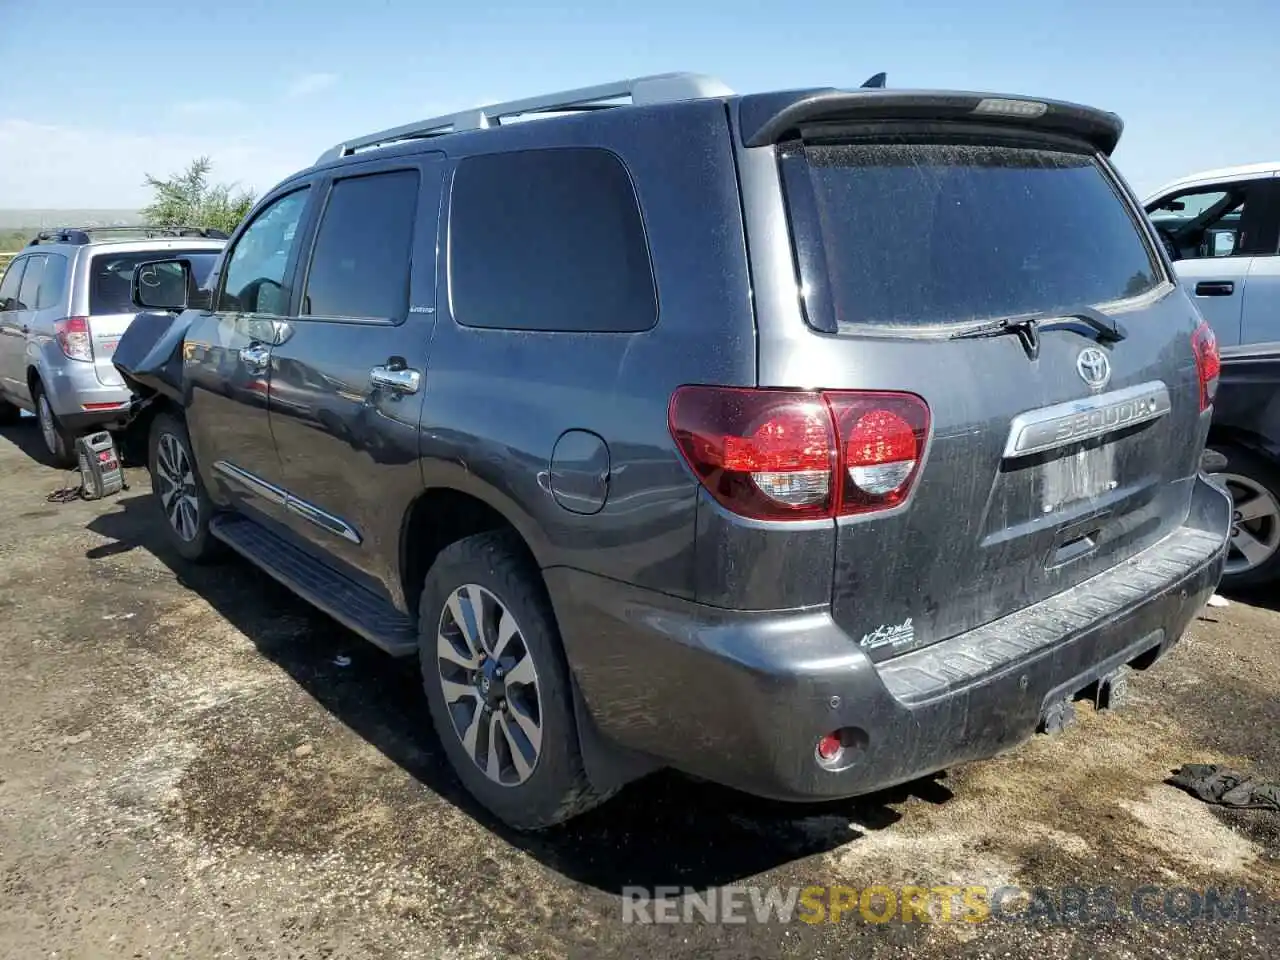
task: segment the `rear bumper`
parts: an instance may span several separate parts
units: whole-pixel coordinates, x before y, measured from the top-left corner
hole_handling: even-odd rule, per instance
[[[93,363],[71,360],[65,357],[55,347],[46,354],[45,362],[38,372],[47,392],[51,407],[65,429],[73,433],[80,433],[95,427],[110,426],[124,422],[128,417],[131,392],[127,386],[108,386],[101,383]],[[101,409],[91,409],[96,405],[101,405]]]
[[[966,761],[992,756],[1033,734],[1047,705],[1081,690],[1125,663],[1144,669],[1170,649],[1219,581],[1226,553],[1231,505],[1221,490],[1199,479],[1186,525],[1156,545],[1079,586],[977,630],[877,665],[832,620],[828,611],[744,614],[694,604],[572,571],[546,570],[569,661],[595,726],[608,739],[679,769],[758,794],[788,800],[834,798],[870,792]],[[815,762],[815,744],[822,735],[840,728],[856,728],[862,748],[846,751],[845,768],[830,772]]]

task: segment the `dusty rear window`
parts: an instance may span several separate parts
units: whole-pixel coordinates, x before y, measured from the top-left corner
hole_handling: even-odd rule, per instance
[[[864,325],[902,327],[959,323],[1101,304],[1142,294],[1160,282],[1150,251],[1122,200],[1094,159],[1082,153],[1009,145],[934,142],[794,145],[784,148],[782,160],[788,201],[810,322],[825,329]]]
[[[186,251],[163,249],[159,250],[122,252],[113,253],[105,251],[94,254],[90,264],[89,293],[89,311],[91,315],[110,315],[136,312],[131,300],[131,283],[134,269],[143,262],[166,259],[172,257],[185,257],[191,260],[197,286],[203,285],[219,253],[215,250]]]

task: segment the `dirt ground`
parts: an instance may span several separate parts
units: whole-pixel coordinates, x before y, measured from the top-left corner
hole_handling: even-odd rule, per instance
[[[48,503],[48,493],[74,480],[42,463],[37,430],[30,420],[0,436],[0,958],[192,957],[314,958],[521,957],[851,957],[877,953],[930,957],[1259,957],[1280,955],[1280,918],[1263,910],[1280,899],[1280,814],[1213,809],[1161,781],[1183,761],[1229,762],[1280,779],[1280,613],[1244,599],[1206,610],[1171,656],[1137,678],[1131,704],[1115,713],[1082,709],[1079,722],[1060,738],[1038,737],[1003,757],[859,801],[803,808],[766,803],[664,772],[630,787],[604,807],[558,831],[527,838],[498,827],[462,795],[434,739],[412,667],[393,662],[240,561],[193,569],[163,548],[143,469],[130,470],[131,490],[103,502]],[[705,894],[721,887],[904,886],[1045,887],[1051,905],[1064,887],[1111,888],[1121,909],[1085,922],[1063,910],[981,922],[869,922],[853,914],[838,923],[623,923],[623,887],[671,885]],[[1244,917],[1186,919],[1206,888],[1248,891]],[[1155,886],[1141,917],[1129,910],[1134,890]]]

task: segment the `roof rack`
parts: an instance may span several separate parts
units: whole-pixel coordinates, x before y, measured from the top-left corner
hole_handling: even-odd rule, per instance
[[[42,243],[63,243],[77,245],[84,245],[92,242],[92,234],[109,233],[140,233],[145,238],[174,237],[195,237],[208,239],[227,240],[230,236],[225,232],[217,229],[188,226],[161,227],[153,226],[89,226],[87,227],[65,227],[42,231],[28,243],[28,246],[36,246]]]
[[[500,124],[502,119],[527,114],[584,111],[624,105],[610,102],[629,99],[632,105],[645,105],[696,99],[732,96],[733,90],[716,78],[692,73],[668,73],[625,80],[474,108],[456,113],[423,120],[360,137],[334,146],[318,158],[317,165],[352,155],[359,150],[408,140],[428,138],[461,131],[485,129]]]

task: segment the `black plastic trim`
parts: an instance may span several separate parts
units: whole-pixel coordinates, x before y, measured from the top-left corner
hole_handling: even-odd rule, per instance
[[[365,588],[345,577],[252,520],[232,515],[221,515],[212,520],[208,529],[214,536],[305,600],[393,656],[408,657],[417,654],[417,629],[413,620]]]
[[[739,103],[739,126],[745,147],[767,146],[795,136],[802,124],[824,120],[859,122],[878,119],[931,120],[977,120],[1002,126],[1057,133],[1080,139],[1105,154],[1113,153],[1124,127],[1118,115],[1077,104],[1038,98],[972,92],[894,91],[873,88],[854,91],[828,90],[746,96]],[[985,99],[1022,100],[1045,104],[1046,110],[1040,117],[1010,116],[994,114],[974,115],[974,109]]]

